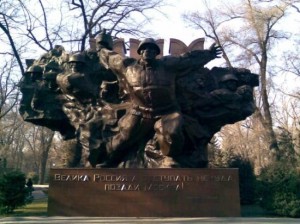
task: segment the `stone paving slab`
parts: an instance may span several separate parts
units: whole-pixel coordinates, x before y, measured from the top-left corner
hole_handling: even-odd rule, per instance
[[[80,217],[59,217],[7,217],[0,219],[1,224],[20,224],[24,223],[29,224],[49,224],[47,223],[56,224],[85,224],[100,223],[111,224],[109,223],[118,224],[134,224],[136,223],[145,224],[194,224],[199,223],[204,224],[221,223],[225,224],[240,223],[244,224],[261,223],[287,224],[296,223],[300,223],[300,219],[286,218],[240,218],[242,217],[222,218],[206,217],[198,218],[127,218],[117,217],[119,218]]]

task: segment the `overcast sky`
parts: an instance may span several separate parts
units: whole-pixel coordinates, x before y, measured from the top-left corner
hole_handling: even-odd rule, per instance
[[[188,45],[194,40],[201,37],[204,37],[203,33],[187,27],[182,18],[182,13],[189,12],[198,10],[200,11],[202,4],[202,0],[167,0],[166,2],[171,6],[165,6],[162,11],[168,16],[166,17],[158,13],[154,14],[153,12],[151,13],[152,17],[151,23],[149,25],[150,28],[154,29],[157,34],[158,34],[158,38],[166,39],[164,40],[167,41],[171,38],[175,38],[181,40]]]

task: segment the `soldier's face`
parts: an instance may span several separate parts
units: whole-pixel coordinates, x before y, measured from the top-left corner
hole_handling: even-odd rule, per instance
[[[232,91],[236,91],[237,87],[237,82],[233,80],[230,80],[226,82],[226,85],[227,89],[231,90]]]
[[[83,69],[83,63],[79,62],[70,62],[70,67],[73,72],[81,72]]]
[[[38,81],[36,80],[41,80],[42,78],[42,73],[34,72],[34,74],[33,72],[31,76],[32,82]]]
[[[145,49],[141,50],[141,55],[143,59],[150,60],[156,58],[157,52],[158,51],[154,50],[156,49],[150,46],[146,46]]]

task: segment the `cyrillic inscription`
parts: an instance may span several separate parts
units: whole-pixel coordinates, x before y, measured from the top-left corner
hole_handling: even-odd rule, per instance
[[[88,182],[90,181],[98,183],[104,183],[104,190],[107,191],[179,191],[184,189],[184,182],[227,182],[232,181],[232,175],[213,175],[215,176],[207,175],[198,176],[178,175],[158,175],[152,176],[118,175],[103,175],[99,174],[87,175],[70,175],[54,174],[54,181],[75,182]]]
[[[69,175],[55,174],[54,177],[54,181],[68,181],[81,182],[85,182],[90,181],[90,177],[87,175]]]
[[[107,191],[166,191],[164,190],[172,191],[176,191],[183,190],[183,183],[179,184],[165,184],[161,183],[163,184],[105,184],[104,186],[104,190]]]

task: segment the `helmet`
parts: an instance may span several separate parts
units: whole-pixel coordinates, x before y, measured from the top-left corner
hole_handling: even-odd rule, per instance
[[[153,48],[157,51],[157,55],[160,54],[160,49],[159,47],[153,38],[147,38],[145,39],[140,43],[138,47],[137,52],[140,56],[141,52],[141,50],[144,50],[146,45],[152,45]]]
[[[43,73],[43,68],[41,66],[35,65],[30,66],[27,70],[26,73]]]
[[[77,54],[73,54],[69,59],[69,63],[72,62],[79,62],[86,63],[85,57],[84,55],[80,53],[75,53]]]
[[[220,82],[224,82],[232,80],[234,81],[238,81],[237,77],[233,74],[225,74],[220,80]]]
[[[96,39],[96,43],[101,43],[106,47],[111,50],[113,49],[113,41],[111,35],[106,33],[106,31],[104,28],[103,32],[102,32],[98,35]]]
[[[48,62],[45,66],[45,70],[51,70],[51,69],[55,70],[59,70],[59,66],[58,62],[54,61],[56,60],[52,60]]]
[[[59,45],[55,45],[55,46],[51,51],[51,55],[57,57],[61,56],[62,52],[65,51],[63,46]]]

